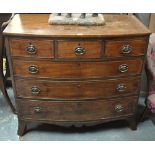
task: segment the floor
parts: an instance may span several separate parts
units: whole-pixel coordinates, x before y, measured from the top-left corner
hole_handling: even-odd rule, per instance
[[[104,123],[104,124],[92,127],[75,128],[74,127],[68,128],[51,125],[43,124],[38,125],[30,124],[28,127],[28,131],[23,137],[19,137],[16,133],[17,133],[17,127],[18,123],[17,120],[17,116],[11,113],[10,109],[3,98],[1,92],[0,94],[0,141],[118,141],[122,140],[127,141],[151,141],[155,140],[155,116],[151,116],[151,118],[147,119],[143,122],[139,123],[136,131],[132,131],[128,126],[128,124],[124,121],[117,121],[108,123]],[[139,101],[139,110],[138,114],[140,114],[144,107],[143,105],[144,99],[142,96]],[[9,89],[8,91],[11,98],[14,100],[13,95],[12,89]]]

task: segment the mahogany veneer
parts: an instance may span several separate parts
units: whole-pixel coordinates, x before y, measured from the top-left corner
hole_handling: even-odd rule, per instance
[[[18,117],[19,123],[18,134],[23,136],[27,123],[32,122],[40,122],[45,123],[77,125],[82,124],[86,125],[92,122],[99,123],[115,120],[124,119],[128,121],[132,129],[136,129],[135,115],[140,89],[141,77],[150,31],[133,16],[119,15],[105,15],[106,26],[90,26],[48,25],[48,20],[49,14],[17,14],[4,31],[6,46],[8,49],[9,62],[12,73],[11,73],[16,102],[18,110]]]
[[[93,78],[104,78],[116,76],[120,76],[137,75],[141,74],[143,63],[143,59],[141,58],[137,58],[139,59],[121,60],[101,61],[94,61],[92,64],[92,61],[87,62],[85,61],[72,62],[66,61],[38,61],[34,61],[28,60],[26,61],[21,59],[17,59],[13,61],[14,69],[14,75],[17,76],[28,77],[49,78]],[[118,69],[125,65],[129,68],[124,72],[122,72]],[[30,66],[34,66],[38,71],[34,73],[29,72],[29,69],[33,67]]]
[[[53,40],[36,39],[12,39],[10,40],[11,54],[13,56],[19,56],[28,57],[45,58],[54,58],[54,47]],[[36,49],[35,54],[28,53],[26,50],[26,49],[28,45],[33,45]]]

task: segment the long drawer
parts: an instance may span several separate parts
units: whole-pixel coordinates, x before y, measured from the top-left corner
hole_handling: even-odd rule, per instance
[[[41,121],[85,121],[102,119],[115,118],[122,116],[125,116],[132,115],[135,111],[137,104],[137,95],[136,97],[132,96],[133,97],[121,98],[113,100],[105,100],[85,101],[65,101],[46,101],[26,100],[17,100],[19,110],[19,114],[20,118],[27,119],[37,120]]]
[[[140,85],[140,79],[139,77],[136,77],[132,78],[113,79],[107,80],[97,80],[77,81],[54,81],[38,80],[34,79],[32,80],[20,79],[16,80],[16,85],[17,95],[18,97],[29,98],[35,98],[56,99],[65,99],[69,100],[80,99],[89,99],[104,98],[116,96],[127,95],[134,94],[138,94],[139,89]]]
[[[125,60],[112,61],[88,62],[66,62],[46,61],[30,61],[20,60],[14,59],[13,61],[14,75],[17,76],[25,77],[46,78],[46,77],[51,78],[97,78],[117,76],[123,76],[141,74],[143,62],[143,59],[139,58],[135,59]]]

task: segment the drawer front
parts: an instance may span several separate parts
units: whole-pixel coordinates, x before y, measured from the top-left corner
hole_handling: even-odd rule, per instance
[[[98,80],[78,81],[56,81],[36,80],[25,80],[27,79],[20,80],[16,80],[16,85],[17,95],[18,97],[29,98],[35,98],[56,99],[65,99],[69,100],[76,99],[88,99],[105,98],[109,97],[134,94],[138,94],[140,85],[140,78],[136,77],[132,78],[113,79],[109,80]]]
[[[45,58],[54,58],[54,44],[53,46],[54,42],[51,40],[44,40],[28,39],[11,39],[9,43],[10,43],[11,55],[14,56],[28,57]]]
[[[98,78],[115,76],[121,76],[132,75],[141,74],[143,62],[143,59],[139,58],[138,59],[128,60],[113,61],[95,62],[62,62],[42,61],[33,61],[15,60],[13,61],[14,73],[15,76],[27,77],[44,78],[48,77],[49,78]]]
[[[58,58],[73,58],[77,59],[86,58],[100,58],[101,54],[103,47],[102,49],[103,44],[102,41],[58,41]]]
[[[142,38],[138,39],[132,39],[116,40],[107,40],[105,44],[105,56],[108,57],[116,57],[133,56],[137,56],[144,55],[146,51],[147,42],[146,38]]]
[[[20,118],[27,119],[37,120],[62,121],[85,121],[103,119],[116,118],[121,116],[125,116],[132,115],[135,111],[137,104],[137,97],[132,96],[132,97],[118,99],[112,100],[106,100],[84,101],[72,101],[68,102],[62,101],[49,101],[21,100],[17,100],[18,105],[18,109]]]

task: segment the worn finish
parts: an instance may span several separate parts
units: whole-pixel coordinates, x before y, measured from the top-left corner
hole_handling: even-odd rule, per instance
[[[33,61],[17,60],[17,59],[13,61],[14,73],[15,76],[29,77],[56,78],[102,78],[106,77],[119,76],[136,75],[140,74],[142,70],[143,60],[144,59],[139,58],[137,59],[110,61],[93,62],[92,64],[92,61],[86,62],[68,62],[60,61],[62,62],[48,61]],[[29,72],[29,67],[30,67],[35,65],[37,69],[38,67],[38,72],[34,74]],[[129,67],[126,71],[122,72],[120,68],[121,64],[122,65],[125,64]]]
[[[85,58],[100,58],[101,54],[102,51],[103,53],[102,45],[103,47],[103,45],[102,41],[80,41],[82,40],[76,41],[66,41],[62,40],[64,41],[58,41],[57,45],[58,49],[58,58],[77,58],[75,59],[80,58],[78,59]],[[77,52],[76,50],[77,48],[81,48],[81,52]]]
[[[88,99],[101,98],[105,98],[109,97],[110,98],[114,96],[119,96],[133,94],[138,94],[138,92],[140,85],[139,78],[135,77],[137,78],[124,78],[116,80],[117,79],[103,80],[97,80],[77,81],[57,81],[33,80],[25,80],[27,79],[21,80],[16,80],[16,85],[17,97],[28,98],[35,98],[42,99],[40,98],[53,99],[65,99],[69,100]],[[35,93],[34,94],[31,88],[35,86],[40,90]],[[120,91],[119,86],[119,85],[124,85],[124,86]]]
[[[65,26],[55,25],[49,25],[48,22],[49,14],[17,14],[13,19],[9,25],[4,31],[5,36],[6,35],[21,36],[35,36],[62,37],[76,37],[81,38],[85,37],[89,38],[96,37],[111,37],[126,36],[149,35],[147,34],[151,32],[134,16],[120,15],[104,15],[105,20],[106,24],[103,26],[85,26],[69,25]]]
[[[64,101],[38,101],[28,100],[24,101],[22,100],[18,100],[20,110],[19,113],[21,119],[25,119],[27,120],[31,119],[35,121],[42,121],[46,120],[51,121],[89,121],[101,119],[106,119],[116,117],[126,116],[131,115],[135,111],[137,99],[137,96],[133,96],[132,98],[130,97],[124,98],[123,100],[120,98],[113,100],[105,100],[85,101],[72,101],[68,102]],[[117,109],[118,106],[121,106],[121,109]],[[29,109],[29,111],[26,110]]]
[[[8,50],[9,63],[12,70],[13,85],[18,111],[19,126],[18,127],[18,134],[23,136],[27,123],[31,122],[54,123],[64,123],[72,125],[76,124],[77,122],[85,125],[94,121],[98,123],[121,119],[127,120],[132,129],[136,129],[136,124],[134,118],[137,108],[137,104],[140,88],[141,74],[148,41],[149,31],[133,16],[105,15],[106,22],[106,26],[94,26],[90,27],[78,26],[69,26],[47,25],[48,14],[25,14],[23,15],[16,15],[12,21],[4,31],[6,38],[6,43]]]
[[[10,39],[10,40],[9,44],[10,42],[11,55],[14,56],[28,57],[33,58],[33,57],[40,58],[53,58],[54,56],[54,49],[53,40],[47,40],[41,39],[37,40],[31,39]],[[33,46],[34,49],[27,49],[31,46]]]
[[[147,45],[147,38],[144,37],[144,38],[127,39],[121,40],[118,39],[114,40],[108,40],[106,41],[105,54],[106,57],[118,57],[133,56],[137,56],[144,55],[146,51]],[[129,49],[126,49],[125,51],[125,46],[128,46]]]

